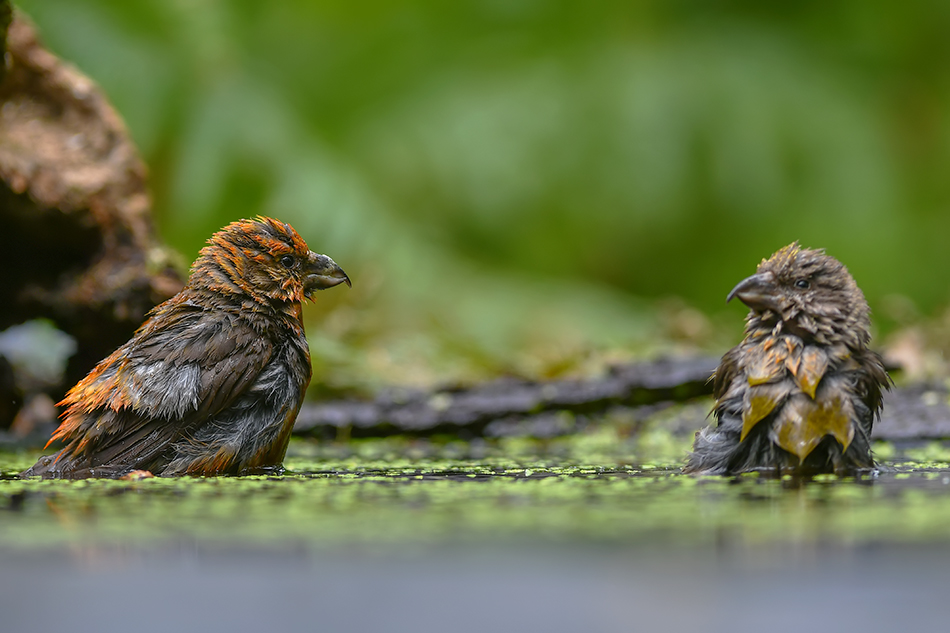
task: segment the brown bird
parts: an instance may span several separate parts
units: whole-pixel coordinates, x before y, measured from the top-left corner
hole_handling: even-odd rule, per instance
[[[301,303],[318,290],[350,282],[343,270],[329,258],[311,251],[290,225],[268,217],[233,222],[212,236],[193,265],[188,283],[180,293],[153,309],[131,340],[102,361],[65,396],[63,422],[50,439],[67,443],[60,452],[42,459],[20,476],[75,478],[123,476],[138,469],[159,475],[207,475],[263,472],[280,469],[292,428],[311,377],[309,350],[301,317]]]
[[[795,471],[799,473],[852,472],[875,467],[870,448],[871,426],[882,410],[883,391],[892,384],[879,355],[868,349],[870,320],[868,303],[845,266],[821,250],[802,249],[795,242],[762,261],[754,275],[740,282],[728,295],[727,302],[735,296],[752,309],[746,319],[745,340],[725,354],[713,377],[716,402],[713,412],[718,424],[698,431],[685,471],[702,474],[731,474],[755,470]]]

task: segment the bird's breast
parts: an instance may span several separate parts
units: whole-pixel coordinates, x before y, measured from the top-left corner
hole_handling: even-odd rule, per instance
[[[831,435],[846,449],[854,437],[855,415],[851,382],[846,375],[849,357],[840,350],[805,344],[797,337],[772,337],[759,341],[742,352],[741,370],[724,397],[741,404],[742,428],[740,442],[765,420],[769,426],[769,436],[774,443],[803,460],[826,436]]]

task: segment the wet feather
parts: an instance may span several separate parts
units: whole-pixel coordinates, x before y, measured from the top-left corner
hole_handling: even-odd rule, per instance
[[[884,391],[892,384],[879,356],[868,348],[870,321],[868,303],[844,265],[820,250],[803,249],[796,243],[782,249],[759,265],[756,274],[739,283],[728,297],[736,296],[750,307],[743,341],[724,355],[713,377],[716,423],[698,432],[685,471],[703,474],[731,474],[753,470],[812,472],[852,472],[875,467],[870,446],[871,430],[882,409]]]
[[[280,468],[292,427],[311,376],[310,357],[301,317],[301,302],[315,290],[350,281],[330,258],[313,253],[290,225],[268,218],[234,222],[212,236],[193,265],[188,284],[179,294],[153,309],[132,339],[101,362],[64,397],[63,421],[51,439],[66,443],[58,453],[43,458],[21,475],[51,477],[119,477],[138,469],[160,475],[200,475],[231,474]]]

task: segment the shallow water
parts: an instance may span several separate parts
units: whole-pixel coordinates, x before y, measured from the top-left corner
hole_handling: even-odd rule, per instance
[[[695,478],[678,472],[689,439],[655,430],[631,434],[617,427],[604,427],[581,435],[542,442],[516,439],[484,441],[386,439],[334,443],[292,442],[283,476],[77,481],[19,480],[11,477],[37,457],[33,451],[0,455],[0,612],[4,631],[73,630],[162,632],[172,630],[482,631],[487,630],[601,631],[676,630],[793,632],[820,622],[819,630],[887,631],[929,627],[950,617],[943,579],[950,564],[950,450],[937,443],[903,448],[878,444],[882,472],[862,478],[767,479],[759,476]]]
[[[622,438],[615,430],[603,429],[587,436],[544,442],[523,440],[462,442],[398,439],[357,441],[324,445],[303,441],[293,442],[283,476],[147,479],[133,482],[106,480],[56,481],[5,479],[0,482],[0,548],[35,548],[104,543],[137,545],[168,544],[180,541],[273,546],[290,544],[316,549],[366,543],[376,547],[440,543],[553,542],[631,544],[678,544],[691,547],[754,548],[766,545],[835,545],[950,543],[950,450],[935,444],[899,451],[890,445],[878,445],[878,452],[886,457],[879,472],[856,478],[820,476],[807,480],[786,477],[778,480],[755,475],[698,478],[679,473],[684,439],[669,436]],[[33,461],[35,453],[0,455],[1,472],[8,477]]]

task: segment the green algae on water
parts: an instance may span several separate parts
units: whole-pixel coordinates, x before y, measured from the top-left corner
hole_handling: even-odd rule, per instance
[[[171,542],[335,547],[342,544],[476,543],[490,541],[650,543],[668,543],[720,548],[724,542],[751,546],[781,543],[906,543],[950,540],[950,470],[945,462],[889,462],[879,475],[850,478],[823,476],[804,481],[791,477],[776,479],[760,476],[698,478],[680,473],[678,456],[689,449],[688,439],[654,430],[652,437],[629,437],[609,427],[582,436],[540,441],[519,440],[458,442],[395,438],[334,443],[292,442],[283,475],[205,478],[155,478],[131,482],[107,480],[56,481],[4,479],[0,483],[0,546],[19,548],[126,543],[137,546]],[[0,453],[0,469],[8,476],[31,464],[36,454]],[[921,456],[943,457],[937,447],[923,447]]]

